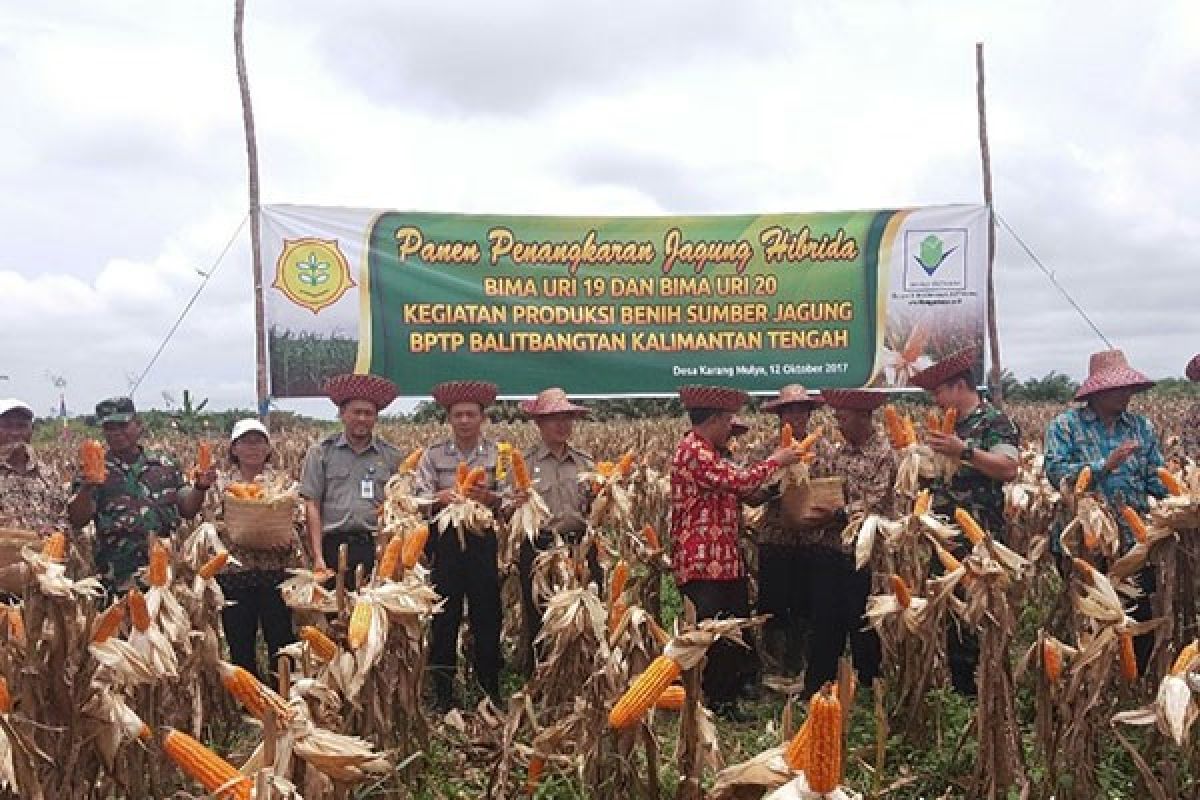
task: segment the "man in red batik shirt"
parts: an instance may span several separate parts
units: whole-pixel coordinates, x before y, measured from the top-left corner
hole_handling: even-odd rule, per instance
[[[744,391],[719,387],[691,386],[680,388],[680,396],[692,426],[676,449],[671,466],[671,547],[674,576],[680,592],[694,604],[698,619],[749,616],[747,578],[738,547],[742,498],[758,488],[779,469],[796,463],[799,456],[792,448],[780,448],[764,461],[742,468],[721,457],[732,432],[734,415],[749,399]],[[735,643],[719,641],[710,649],[702,680],[708,704],[721,715],[738,718],[737,694],[744,677],[743,665],[751,661]]]

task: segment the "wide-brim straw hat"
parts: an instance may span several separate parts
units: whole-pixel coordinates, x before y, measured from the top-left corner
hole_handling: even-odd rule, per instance
[[[1152,387],[1155,383],[1141,372],[1130,367],[1123,352],[1118,349],[1096,352],[1089,357],[1089,375],[1074,395],[1077,402],[1099,392],[1122,388],[1132,388],[1136,391],[1143,391]]]
[[[527,415],[534,417],[564,414],[569,414],[575,416],[585,416],[590,413],[589,409],[571,402],[563,389],[556,387],[551,387],[544,390],[534,397],[520,401],[519,406],[520,410]]]
[[[780,388],[778,396],[763,403],[761,407],[765,411],[776,412],[784,406],[793,405],[805,405],[811,407],[816,407],[824,402],[820,394],[809,394],[808,390],[801,384],[790,384]]]
[[[920,371],[913,375],[909,382],[927,391],[932,392],[939,386],[959,374],[971,371],[978,359],[979,351],[974,345],[964,348]]]
[[[829,408],[865,411],[872,411],[887,403],[889,398],[887,392],[859,389],[824,389],[821,394]]]
[[[482,408],[486,408],[494,402],[498,393],[498,387],[493,383],[481,381],[450,381],[438,384],[432,388],[431,393],[437,403],[447,409],[458,403],[468,402],[478,404]]]
[[[735,412],[741,409],[750,398],[745,391],[724,387],[692,385],[680,387],[679,394],[682,402],[686,410],[707,409]]]
[[[1194,382],[1200,382],[1200,354],[1196,354],[1188,363],[1185,370],[1185,374],[1188,379]]]
[[[396,385],[388,379],[379,376],[367,374],[341,374],[328,379],[325,385],[325,393],[339,408],[349,401],[356,400],[365,400],[375,405],[378,410],[382,410],[392,403],[398,395],[399,391]]]

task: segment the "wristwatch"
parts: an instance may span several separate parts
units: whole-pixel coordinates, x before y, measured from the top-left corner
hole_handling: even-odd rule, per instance
[[[971,443],[966,443],[960,455],[961,462],[968,465],[972,462],[975,452],[975,448]]]

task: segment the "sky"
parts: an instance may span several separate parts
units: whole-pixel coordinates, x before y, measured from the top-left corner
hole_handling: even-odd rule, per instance
[[[1200,47],[1200,5],[1190,2],[771,2],[712,0],[609,2],[404,3],[362,0],[248,0],[245,38],[265,202],[463,212],[618,215],[821,211],[982,201],[975,94],[975,42],[984,41],[995,208],[1133,365],[1154,377],[1178,376],[1200,344],[1200,222],[1193,193],[1200,184]],[[232,43],[233,3],[97,2],[0,5],[0,232],[0,396],[17,395],[43,414],[57,407],[60,383],[72,412],[86,412],[99,398],[130,391],[197,287],[213,274],[135,396],[141,407],[178,403],[185,388],[217,408],[254,406],[254,336],[244,141]],[[995,271],[1002,363],[1021,378],[1056,371],[1083,378],[1089,353],[1106,347],[1006,231],[999,230]],[[282,401],[278,406],[310,413],[329,411],[324,401]]]

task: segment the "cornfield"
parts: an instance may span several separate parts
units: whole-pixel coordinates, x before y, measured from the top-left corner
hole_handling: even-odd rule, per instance
[[[915,492],[900,498],[893,519],[859,520],[845,532],[876,576],[867,616],[884,644],[884,671],[874,686],[856,686],[850,669],[803,704],[793,686],[763,692],[744,723],[721,720],[703,705],[699,677],[708,647],[721,640],[753,645],[762,618],[698,621],[674,589],[667,558],[668,461],[686,426],[682,418],[579,423],[573,443],[603,463],[587,478],[598,491],[587,534],[600,547],[606,589],[590,586],[577,551],[556,547],[538,557],[533,584],[546,605],[543,631],[528,680],[506,668],[502,708],[478,691],[466,666],[455,679],[477,704],[439,716],[426,697],[429,622],[440,602],[417,555],[431,524],[420,515],[407,473],[392,478],[381,514],[380,569],[350,592],[340,578],[332,591],[302,568],[283,586],[300,641],[286,649],[273,686],[230,664],[220,627],[222,543],[206,513],[183,527],[147,575],[148,587],[103,610],[90,568],[89,534],[72,538],[65,552],[27,546],[19,557],[26,588],[0,621],[0,786],[13,797],[83,797],[700,798],[1200,797],[1200,761],[1191,724],[1200,710],[1195,591],[1200,569],[1200,471],[1178,448],[1186,401],[1145,403],[1183,493],[1150,513],[1136,548],[1104,572],[1079,559],[1065,570],[1046,545],[1051,524],[1075,520],[1081,536],[1117,513],[1089,502],[1087,491],[1049,485],[1040,472],[1040,433],[1060,407],[1024,406],[1009,409],[1024,437],[1020,476],[1008,488],[1008,532],[977,530],[973,520],[933,518]],[[968,701],[944,689],[946,625],[971,629],[980,639],[979,696]],[[513,540],[535,515],[501,533],[505,647],[515,653],[520,634]],[[272,464],[293,477],[321,429],[303,426],[272,433]],[[1133,572],[1146,564],[1159,574],[1154,620],[1136,624],[1126,614]],[[383,422],[376,431],[407,454],[447,435],[442,425]],[[774,416],[752,415],[750,432],[736,440],[735,456],[768,450],[779,438]],[[39,448],[41,461],[65,482],[77,472],[77,442]],[[496,422],[484,434],[523,450],[537,434],[528,422]],[[173,434],[143,442],[192,464],[198,442]],[[1144,675],[1128,668],[1131,637],[1153,636],[1153,655]],[[322,354],[294,366],[315,381],[326,369]],[[930,579],[925,566],[944,552],[946,570]],[[227,443],[211,440],[214,461],[227,464]],[[820,411],[812,423],[832,432],[837,425]]]

